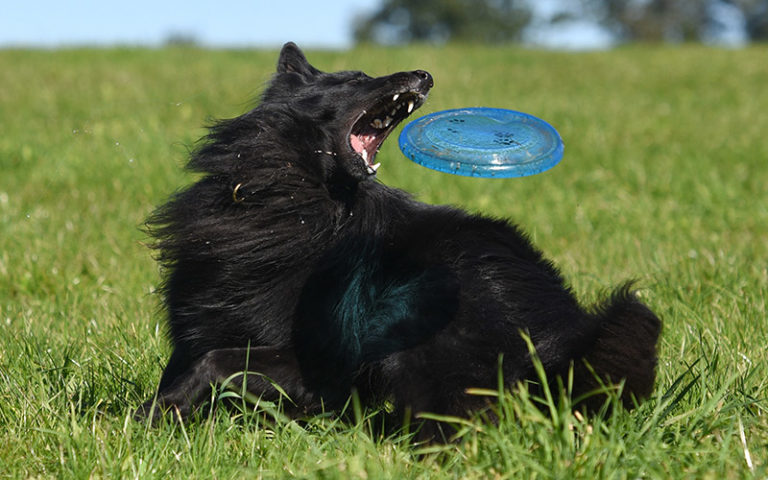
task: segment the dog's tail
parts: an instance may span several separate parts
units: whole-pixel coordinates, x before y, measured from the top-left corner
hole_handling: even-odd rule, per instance
[[[591,350],[584,355],[583,359],[574,363],[574,398],[599,389],[606,385],[614,385],[624,382],[621,397],[623,405],[627,408],[632,408],[637,401],[650,396],[654,384],[657,359],[656,354],[656,345],[661,329],[661,321],[650,309],[639,300],[628,283],[618,288],[593,314],[598,323],[596,339]],[[597,409],[604,403],[605,397],[601,395],[588,395],[582,404],[589,409]]]

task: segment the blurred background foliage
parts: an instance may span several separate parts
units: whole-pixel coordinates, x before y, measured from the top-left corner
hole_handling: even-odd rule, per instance
[[[693,42],[738,44],[768,41],[768,0],[575,0],[569,1],[497,0],[383,0],[378,8],[369,14],[357,17],[354,22],[354,37],[356,42],[390,45],[414,42],[435,43],[462,42],[500,44],[525,40],[527,32],[551,29],[562,29],[577,24],[599,29],[615,44],[631,42]]]

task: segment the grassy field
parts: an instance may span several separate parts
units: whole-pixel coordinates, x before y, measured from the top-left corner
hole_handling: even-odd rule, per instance
[[[501,424],[493,427],[478,419],[457,426],[464,441],[440,448],[414,447],[403,437],[381,438],[371,433],[372,417],[364,412],[346,424],[326,415],[299,424],[262,411],[217,416],[184,426],[171,422],[152,429],[131,420],[132,409],[152,394],[168,352],[154,288],[160,276],[139,228],[154,206],[192,178],[180,169],[207,119],[244,113],[272,73],[276,51],[139,50],[0,51],[0,463],[0,477],[231,478],[254,477],[383,478],[765,478],[768,474],[768,308],[768,73],[765,47],[731,51],[700,47],[623,49],[609,52],[572,54],[512,49],[421,48],[361,49],[343,53],[309,52],[310,60],[324,70],[355,68],[378,74],[420,67],[432,72],[436,86],[421,113],[463,106],[493,106],[526,111],[554,123],[567,143],[563,162],[548,173],[523,179],[489,180],[461,178],[430,171],[406,161],[391,138],[382,149],[380,178],[429,202],[459,204],[470,210],[515,218],[559,266],[586,303],[614,283],[636,277],[643,297],[664,319],[656,396],[637,410],[608,418],[575,416],[566,409],[539,410],[525,394],[500,399]]]

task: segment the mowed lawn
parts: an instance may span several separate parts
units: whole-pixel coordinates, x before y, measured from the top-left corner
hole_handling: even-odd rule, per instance
[[[132,420],[132,410],[152,394],[169,352],[155,288],[161,277],[140,227],[155,205],[194,178],[181,168],[209,119],[238,115],[248,109],[273,72],[277,51],[215,51],[192,49],[128,49],[41,51],[0,50],[0,477],[228,478],[261,477],[376,478],[765,478],[768,473],[768,309],[768,49],[725,50],[691,46],[630,48],[594,53],[558,53],[517,48],[453,47],[307,52],[311,61],[323,70],[360,69],[376,75],[420,67],[432,72],[436,86],[418,115],[447,108],[486,106],[516,109],[544,118],[558,128],[566,144],[564,160],[550,172],[528,178],[501,180],[463,178],[431,171],[411,163],[398,151],[395,133],[380,152],[380,179],[427,202],[457,204],[476,212],[514,218],[562,270],[581,299],[588,304],[616,283],[635,278],[642,296],[664,320],[656,395],[634,412],[583,417],[519,392],[499,400],[500,425],[491,426],[481,418],[454,423],[461,441],[447,446],[413,446],[403,434],[384,438],[376,434],[377,413],[349,407],[354,419],[342,421],[330,414],[293,423],[268,408],[205,417],[187,426],[172,421],[150,428]]]

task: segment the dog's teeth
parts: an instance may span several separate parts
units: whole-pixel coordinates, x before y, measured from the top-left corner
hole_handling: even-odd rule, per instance
[[[382,128],[382,122],[381,120],[377,118],[372,121],[370,125],[375,128],[379,129]]]
[[[414,106],[414,102],[413,101],[409,101],[408,104],[408,113],[410,114],[413,110]]]
[[[370,166],[369,169],[370,169],[374,172],[376,172],[381,165],[381,163],[377,163],[375,164]]]
[[[399,94],[395,94],[392,98],[392,100],[393,102],[397,100],[398,99],[400,95]]]
[[[367,162],[368,158],[368,154],[367,150],[363,149],[361,153],[362,158]]]
[[[394,117],[396,115],[397,111],[397,107],[391,110],[390,115]]]
[[[392,118],[388,116],[384,119],[384,120],[383,126],[386,127],[384,128],[389,127],[392,121]]]

